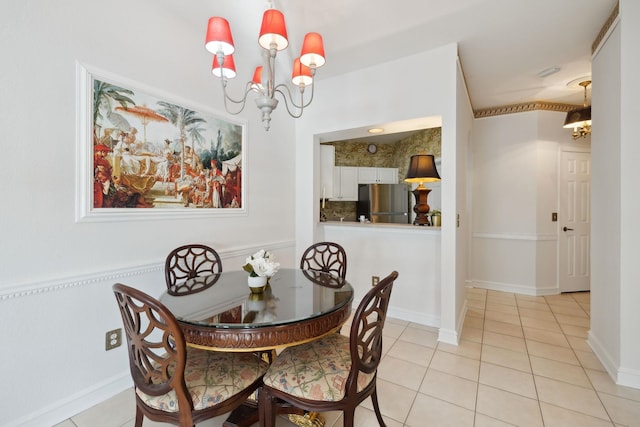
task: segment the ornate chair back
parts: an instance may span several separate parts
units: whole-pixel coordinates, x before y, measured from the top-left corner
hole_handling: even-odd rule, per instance
[[[312,245],[306,249],[301,258],[300,264],[300,268],[306,270],[312,270],[321,271],[334,274],[344,279],[346,278],[347,264],[347,259],[346,252],[342,246],[336,243],[330,242],[319,242]]]
[[[219,254],[212,248],[208,246],[200,244],[191,244],[178,247],[171,251],[167,257],[165,263],[165,277],[167,288],[171,294],[175,295],[192,293],[210,286],[214,283],[204,280],[193,280],[200,277],[207,276],[222,272],[222,263]]]

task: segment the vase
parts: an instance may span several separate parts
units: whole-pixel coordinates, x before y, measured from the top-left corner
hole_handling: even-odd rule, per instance
[[[265,296],[265,292],[260,293],[253,293],[248,297],[247,302],[247,311],[251,311],[260,312],[265,309],[266,305]]]
[[[248,284],[250,288],[252,293],[259,293],[263,292],[265,287],[267,283],[267,277],[263,276],[248,276]]]

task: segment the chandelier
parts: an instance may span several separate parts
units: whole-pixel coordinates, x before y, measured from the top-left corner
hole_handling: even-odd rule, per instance
[[[568,112],[564,124],[563,128],[573,128],[572,136],[574,140],[587,135],[591,133],[591,106],[587,106],[587,87],[591,84],[591,80],[580,81],[578,84],[584,88],[584,100],[583,107]]]
[[[244,93],[240,99],[233,99],[227,92],[227,80],[236,76],[233,54],[235,49],[228,20],[221,17],[209,18],[205,44],[205,48],[214,55],[212,69],[213,75],[221,79],[225,108],[231,114],[235,115],[243,111],[249,93],[254,92],[257,96],[255,100],[257,107],[262,113],[262,122],[267,132],[270,127],[271,114],[278,104],[276,93],[283,99],[289,115],[294,118],[300,118],[304,110],[313,101],[313,80],[316,69],[325,63],[324,49],[321,34],[312,32],[305,35],[300,56],[294,60],[291,82],[298,88],[299,102],[295,100],[287,84],[275,84],[275,64],[277,52],[286,49],[289,43],[283,14],[271,5],[264,13],[258,42],[264,50],[262,54],[263,65],[256,67],[252,80],[246,83]],[[305,101],[304,92],[307,86],[311,86],[311,96]],[[235,104],[235,111],[229,107],[229,103]]]

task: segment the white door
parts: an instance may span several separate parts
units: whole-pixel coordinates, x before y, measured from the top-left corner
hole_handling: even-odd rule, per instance
[[[580,152],[562,152],[561,157],[560,186],[560,206],[558,222],[559,230],[559,286],[560,292],[586,291],[590,289],[590,176],[591,168],[590,153]]]

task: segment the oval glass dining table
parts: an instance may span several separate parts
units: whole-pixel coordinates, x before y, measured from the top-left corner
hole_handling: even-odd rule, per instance
[[[353,288],[347,281],[331,274],[312,270],[280,269],[270,280],[262,293],[254,293],[249,289],[246,271],[231,271],[194,278],[169,289],[159,299],[173,314],[179,322],[189,346],[218,351],[229,351],[272,352],[279,348],[304,343],[337,331],[350,316],[353,297]],[[224,423],[223,427],[239,427],[250,426],[259,420],[255,401],[249,401],[233,411]],[[291,421],[300,426],[324,426],[324,419],[317,414],[283,406],[282,413],[288,413]]]
[[[181,326],[189,346],[220,351],[266,351],[310,341],[339,329],[350,316],[353,297],[353,288],[347,281],[331,274],[312,270],[280,269],[270,280],[262,293],[252,293],[247,283],[248,274],[244,271],[232,271],[194,278],[166,291],[159,300],[174,314]]]

